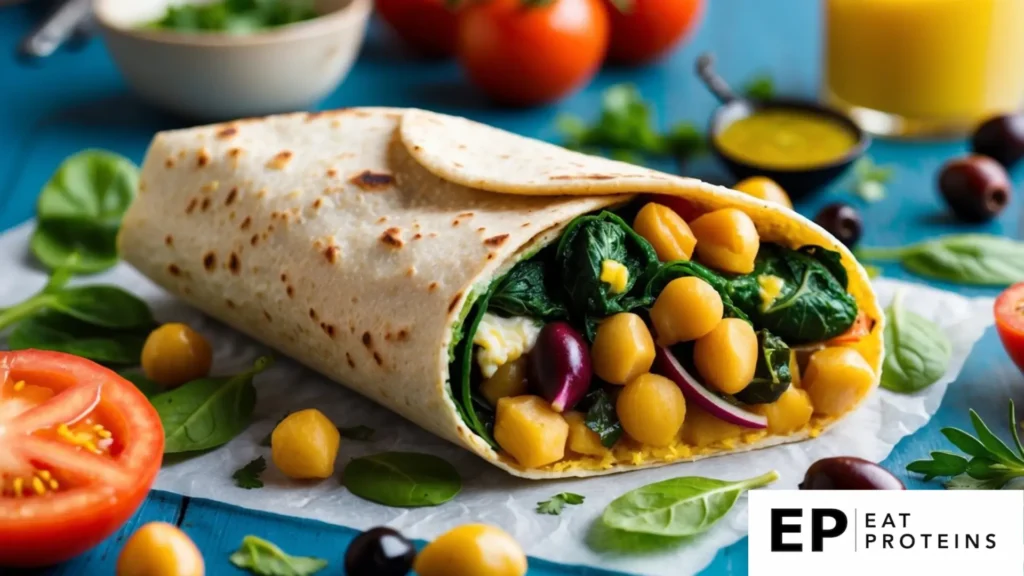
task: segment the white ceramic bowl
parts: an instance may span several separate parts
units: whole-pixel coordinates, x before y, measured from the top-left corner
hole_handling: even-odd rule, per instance
[[[216,33],[180,33],[171,31],[142,29],[142,25],[163,17],[168,6],[183,4],[185,0],[94,0],[94,11],[101,26],[109,51],[128,82],[140,96],[160,108],[195,119],[222,120],[307,109],[333,91],[347,74],[360,50],[372,6],[372,0],[317,0],[318,18],[247,35],[231,35]]]

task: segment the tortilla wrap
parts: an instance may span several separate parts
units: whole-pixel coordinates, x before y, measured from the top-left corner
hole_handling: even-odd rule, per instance
[[[122,257],[148,277],[197,308],[519,477],[544,478],[597,475],[761,448],[816,436],[835,421],[816,416],[806,428],[786,437],[754,434],[741,441],[692,450],[682,446],[610,461],[585,458],[529,470],[494,450],[463,423],[449,388],[449,350],[474,299],[520,259],[557,240],[561,230],[575,217],[624,203],[636,192],[682,196],[703,209],[738,207],[752,218],[762,239],[796,247],[811,243],[839,252],[849,275],[849,290],[861,310],[877,321],[870,335],[854,345],[878,375],[881,370],[883,316],[865,271],[842,244],[815,224],[792,211],[722,187],[574,152],[462,119],[413,109],[362,108],[319,113],[285,115],[158,133],[144,160],[138,197],[126,215],[119,240]]]

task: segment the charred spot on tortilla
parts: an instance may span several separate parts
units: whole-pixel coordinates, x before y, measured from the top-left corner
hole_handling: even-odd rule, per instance
[[[318,321],[318,315],[314,308],[310,308],[308,313],[311,320],[316,321]]]
[[[294,288],[293,286],[289,284],[286,288],[286,293],[289,298],[293,298],[294,296]]]
[[[339,247],[334,245],[330,245],[325,249],[324,254],[327,261],[331,264],[333,264],[337,262],[340,251]]]
[[[240,226],[240,230],[245,231],[249,229],[251,225],[252,221],[251,217],[247,216],[242,222]]]
[[[229,206],[237,199],[238,191],[238,187],[232,187],[225,199],[225,206]]]
[[[170,156],[166,158],[165,162],[165,166],[168,170],[169,169],[173,168],[175,166],[175,162],[174,157]]]
[[[322,198],[317,197],[314,201],[313,201],[311,206],[313,210],[318,210],[322,205]]]
[[[532,225],[530,224],[532,223],[527,222],[523,224],[522,223],[521,228],[526,228]]]
[[[272,322],[273,320],[271,315],[264,309],[263,312],[263,314],[265,318],[268,322]]]
[[[495,247],[499,247],[509,238],[509,234],[501,234],[488,238],[484,240],[484,244],[488,246]]]
[[[436,290],[438,286],[438,282],[431,282],[428,286],[428,292],[432,292]]]
[[[452,225],[454,227],[455,227],[459,226],[460,222],[461,221],[457,218],[453,220]]]
[[[280,281],[282,282],[286,282],[288,281],[288,277],[287,273],[282,272],[280,275]]]
[[[333,339],[336,333],[336,329],[333,325],[323,322],[319,325],[326,335]]]
[[[233,126],[230,126],[223,128],[216,133],[216,137],[219,139],[228,139],[237,134],[238,132],[237,128]]]
[[[404,245],[404,241],[401,238],[401,230],[395,226],[387,229],[380,237],[381,242],[395,248],[400,248]]]
[[[185,209],[185,214],[192,214],[198,204],[198,198],[191,198]]]
[[[381,216],[376,222],[377,224],[381,224],[386,222],[388,219],[388,217],[386,216]]]
[[[173,246],[173,235],[169,234],[165,236],[165,240],[164,241],[166,246]]]
[[[476,232],[483,233],[487,230],[486,229],[485,227],[479,227]]]
[[[365,191],[379,191],[391,187],[395,180],[393,175],[389,173],[379,172],[373,172],[369,170],[365,170],[349,178],[349,182],[355,185]]]
[[[355,363],[353,359],[350,354],[347,352],[345,353],[347,364],[348,364],[350,368],[354,369],[355,367]]]
[[[306,113],[305,118],[305,122],[311,122],[324,115],[324,111],[312,111]]]
[[[378,366],[383,366],[383,360],[379,352],[375,351],[373,353],[373,357]]]
[[[329,178],[333,178],[337,176],[337,170],[333,168],[329,168],[326,172],[326,176]]]
[[[357,296],[352,296],[350,300],[351,303],[354,304],[358,304],[359,300]],[[354,332],[354,327],[353,329],[353,334]]]
[[[231,212],[230,210],[228,217],[229,221],[233,221],[236,217],[236,213],[233,209]]]
[[[372,349],[373,344],[372,341],[372,335],[367,331],[363,333],[361,340],[364,346],[368,349]]]
[[[412,266],[406,270],[406,276],[411,277],[415,275],[416,273],[416,268]]]
[[[421,233],[416,233],[412,238],[412,240],[419,240],[423,237]]]
[[[201,147],[197,152],[197,167],[201,168],[207,166],[211,159],[209,151],[205,147]]]
[[[225,303],[229,309],[234,309],[236,306],[233,300],[229,299],[225,299]]]
[[[400,341],[404,341],[408,338],[409,334],[409,330],[405,328],[403,328],[398,331],[397,335],[397,339]]]
[[[237,253],[233,252],[229,255],[228,267],[232,274],[237,275],[240,273],[241,265],[240,259]]]
[[[449,314],[454,311],[460,301],[462,297],[462,292],[460,291],[455,294],[450,302],[448,309]]]
[[[254,247],[257,246],[258,242],[260,238],[259,234],[254,234],[250,239],[250,245]]]
[[[438,234],[435,232],[430,232],[428,235],[429,238],[436,238]]]
[[[212,251],[208,251],[203,257],[203,266],[207,271],[211,272],[215,269],[216,265],[216,254]]]
[[[201,211],[205,212],[209,209],[211,202],[210,198],[206,197],[208,198],[203,198],[202,202],[200,207]]]
[[[495,255],[492,251],[491,253],[488,253],[486,258],[487,260],[491,260],[494,259]]]
[[[282,150],[275,155],[267,162],[266,167],[275,170],[282,170],[286,168],[290,162],[294,154],[288,150]]]
[[[175,264],[171,263],[173,264],[168,265],[168,272],[173,276],[177,277],[181,275],[181,271],[179,267]]]

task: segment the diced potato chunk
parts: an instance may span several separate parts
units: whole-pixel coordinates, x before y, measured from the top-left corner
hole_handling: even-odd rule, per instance
[[[691,403],[682,428],[681,437],[686,444],[698,447],[704,447],[717,442],[738,438],[750,429],[745,428],[726,422],[712,415],[706,411]]]
[[[690,223],[690,227],[697,240],[696,252],[697,258],[701,263],[718,270],[731,273],[746,274],[753,271],[755,258],[759,249],[760,241],[758,232],[751,218],[739,209],[727,208],[705,214]]]
[[[650,316],[660,344],[667,346],[680,342],[691,341],[706,335],[723,319],[724,307],[720,294],[705,280],[695,277],[684,277],[675,279],[668,283],[656,300],[650,311]]]
[[[501,365],[493,375],[482,382],[479,389],[481,393],[491,406],[496,406],[499,399],[512,396],[519,396],[527,393],[528,388],[527,375],[527,356],[521,356],[517,360]]]
[[[874,372],[865,359],[854,349],[842,347],[830,347],[816,352],[811,356],[802,381],[803,387],[809,394],[815,413],[838,417],[853,408],[873,387],[875,380]]]
[[[708,384],[725,394],[735,394],[743,390],[750,383],[754,376],[759,353],[758,340],[752,326],[746,321],[736,318],[725,318],[711,332],[697,340],[694,347],[694,363],[698,371]]]
[[[591,354],[594,372],[602,379],[612,384],[623,385],[640,375],[649,371],[655,359],[655,348],[653,339],[645,323],[636,313],[620,313],[604,319],[599,326],[591,350]]]
[[[600,278],[601,282],[607,284],[612,294],[621,294],[627,290],[629,279],[629,269],[623,264],[615,260],[607,259],[602,261]]]
[[[640,376],[628,383],[618,396],[616,403],[616,411],[624,431],[635,440],[646,445],[660,447],[669,445],[676,437],[684,421],[686,413],[686,406],[683,394],[674,382],[663,376],[648,373]]]
[[[272,460],[279,470],[291,479],[321,479],[330,477],[334,470],[334,465],[340,442],[340,434],[337,428],[323,413],[315,409],[306,409],[289,415],[274,428],[271,437]]]
[[[559,461],[563,458],[568,436],[569,426],[563,416],[551,409],[550,403],[537,396],[524,395],[522,396],[501,398],[497,404],[494,431],[494,437],[498,444],[521,465],[526,468],[536,468]]]
[[[609,453],[609,449],[602,444],[598,434],[586,426],[585,421],[585,416],[579,412],[572,411],[562,414],[569,426],[567,446],[569,450],[578,454],[593,456],[604,456]]]
[[[681,216],[671,209],[663,205],[652,202],[646,204],[638,213],[633,224],[634,230],[648,241],[654,248],[659,259],[664,262],[691,259],[697,240],[690,228]]]
[[[791,385],[774,403],[751,406],[751,410],[766,417],[768,421],[768,432],[775,435],[789,434],[801,429],[809,422],[813,412],[813,408],[809,395],[803,390]]]

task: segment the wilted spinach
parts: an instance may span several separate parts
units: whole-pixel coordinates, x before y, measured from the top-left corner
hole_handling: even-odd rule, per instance
[[[726,317],[732,317],[750,321],[746,314],[733,303],[728,291],[728,281],[713,271],[693,261],[671,261],[663,264],[653,275],[648,282],[645,291],[645,300],[652,303],[671,281],[679,278],[691,276],[701,278],[713,287],[721,296]]]
[[[343,482],[350,492],[359,497],[388,506],[401,507],[435,506],[451,500],[461,490],[462,480],[456,469],[448,462],[436,456],[428,454],[409,452],[386,452],[351,460],[345,468]]]
[[[8,340],[8,346],[11,350],[38,349],[68,353],[107,365],[137,365],[140,360],[142,349],[151,326],[144,326],[134,330],[118,330],[100,327],[77,319],[71,316],[54,312],[43,312],[29,317],[17,324]]]
[[[815,246],[808,246],[795,251],[773,243],[762,243],[755,262],[755,270],[750,274],[736,277],[729,282],[728,291],[732,301],[752,319],[755,325],[769,330],[789,344],[801,344],[826,340],[844,333],[857,319],[857,303],[846,291],[847,278],[837,253]],[[760,276],[775,276],[783,281],[782,289],[774,300],[767,303],[763,302]]]
[[[781,339],[766,330],[759,330],[757,334],[759,347],[759,355],[754,378],[745,389],[733,395],[737,400],[746,404],[765,404],[775,402],[788,388],[792,381],[790,366],[791,349]]]
[[[543,254],[539,254],[532,258],[519,262],[499,281],[491,294],[488,310],[501,312],[509,316],[524,316],[545,320],[565,319],[567,313],[560,297],[560,291],[553,281],[558,276],[552,273],[553,262]]]
[[[583,324],[587,318],[602,318],[649,304],[644,293],[648,278],[657,271],[659,262],[653,247],[618,216],[610,212],[604,211],[597,215],[581,216],[572,221],[564,232],[558,244],[556,261],[566,293],[570,316]],[[610,286],[601,280],[602,265],[608,259],[622,264],[628,269],[629,275],[625,289],[620,293],[612,293]]]
[[[584,399],[580,407],[586,410],[585,422],[586,426],[598,435],[602,444],[609,448],[615,444],[622,434],[623,430],[617,414],[614,401],[610,392],[603,386],[593,388]]]
[[[454,402],[466,425],[495,449],[500,449],[492,435],[493,425],[493,410],[489,410],[489,405],[475,401],[472,385],[473,365],[473,338],[488,307],[490,296],[489,291],[477,299],[466,318],[461,338],[456,347],[453,361],[449,365],[449,382]]]

